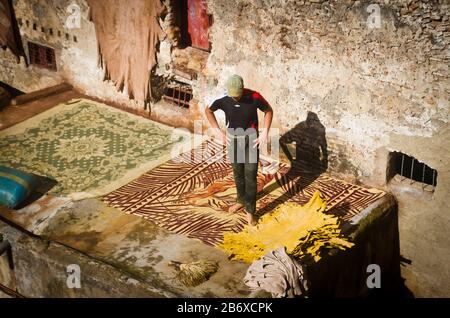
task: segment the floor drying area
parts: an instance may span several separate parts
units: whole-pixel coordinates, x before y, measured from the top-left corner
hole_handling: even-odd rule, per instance
[[[14,296],[35,297],[241,297],[270,296],[264,292],[250,290],[243,281],[249,264],[238,260],[232,260],[220,246],[225,233],[242,231],[246,217],[241,213],[231,214],[226,211],[235,198],[231,166],[224,159],[227,153],[211,142],[204,141],[174,158],[171,150],[186,134],[174,134],[172,128],[98,102],[70,90],[20,105],[8,106],[0,112],[0,164],[34,173],[58,182],[45,182],[30,200],[16,209],[0,208],[0,235],[11,244],[11,252],[0,256],[0,285]],[[394,282],[399,274],[397,207],[393,197],[383,191],[349,183],[335,178],[325,173],[317,174],[303,169],[297,170],[281,162],[275,173],[258,173],[258,212],[266,214],[287,201],[304,206],[318,190],[327,201],[327,213],[339,219],[342,231],[355,245],[347,250],[332,250],[321,262],[308,264],[310,296],[365,296],[370,292],[366,283],[369,264],[379,264],[386,282]],[[195,287],[188,287],[179,282],[171,262],[189,263],[201,260],[217,262],[218,270],[209,279]],[[74,265],[80,269],[81,288],[69,288],[68,278]],[[274,163],[264,157],[261,164],[267,167]],[[181,158],[202,158],[198,160],[178,160]]]

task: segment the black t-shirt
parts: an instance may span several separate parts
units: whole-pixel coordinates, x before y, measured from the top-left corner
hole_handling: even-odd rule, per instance
[[[210,107],[213,112],[219,109],[225,112],[226,121],[226,125],[229,131],[233,134],[233,130],[240,128],[244,130],[251,128],[258,130],[258,121],[257,110],[266,111],[269,109],[269,105],[265,99],[257,92],[245,88],[243,94],[239,101],[237,101],[231,97],[225,96],[214,101]]]

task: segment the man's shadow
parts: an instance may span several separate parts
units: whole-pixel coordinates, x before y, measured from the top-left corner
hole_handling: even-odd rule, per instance
[[[261,209],[258,214],[262,215],[271,211],[279,205],[287,201],[296,195],[317,179],[319,175],[326,171],[328,167],[328,154],[325,128],[320,121],[316,113],[308,111],[306,120],[297,124],[295,127],[280,137],[279,142],[282,150],[291,164],[289,171],[276,182],[265,188],[260,194],[260,198],[270,193],[280,187],[285,190],[285,193]],[[288,145],[294,146],[294,156],[290,151]]]

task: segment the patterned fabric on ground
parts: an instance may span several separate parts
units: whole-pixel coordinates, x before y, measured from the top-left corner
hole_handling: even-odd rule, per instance
[[[32,118],[0,132],[0,164],[55,179],[58,183],[50,192],[57,194],[69,194],[75,199],[103,195],[129,182],[158,164],[169,159],[171,150],[175,143],[181,140],[181,136],[171,139],[172,129],[137,116],[89,100],[78,100],[59,105]]]
[[[300,296],[305,296],[308,289],[307,282],[303,268],[298,262],[287,254],[284,247],[269,252],[259,260],[253,262],[248,269],[243,282],[253,290],[263,290],[272,294],[272,297],[280,298]]]
[[[226,160],[226,151],[222,146],[206,141],[201,146],[151,170],[132,182],[103,197],[106,203],[125,212],[142,216],[171,231],[199,239],[207,244],[216,245],[222,242],[224,233],[228,231],[239,232],[245,222],[245,215],[243,211],[236,213],[228,213],[228,207],[236,202],[236,189],[233,178],[231,166]],[[284,202],[292,202],[302,205],[306,204],[316,190],[320,191],[327,201],[327,213],[338,216],[341,221],[347,221],[374,202],[386,195],[383,191],[365,188],[332,178],[324,174],[318,175],[304,171],[293,171],[281,163],[278,172],[270,174],[263,174],[260,168],[257,177],[258,189],[257,214],[266,214]],[[263,166],[271,164],[266,160],[260,159]]]

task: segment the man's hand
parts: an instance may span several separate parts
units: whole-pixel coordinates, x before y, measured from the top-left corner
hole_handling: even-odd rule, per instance
[[[254,140],[254,144],[253,148],[254,148],[258,147],[266,142],[268,138],[268,132],[269,131],[265,130],[259,135],[259,137]]]
[[[222,131],[221,130],[222,136],[222,144],[229,146],[231,142],[230,138],[226,132]]]
[[[230,145],[230,139],[226,132],[221,130],[222,129],[216,128],[215,127],[214,136],[215,140],[222,144],[223,145]]]
[[[259,147],[263,144],[267,142],[268,136],[272,121],[273,115],[273,111],[270,105],[266,104],[268,109],[263,113],[265,113],[264,118],[264,125],[261,133],[258,138],[254,141],[254,145],[253,148]]]

